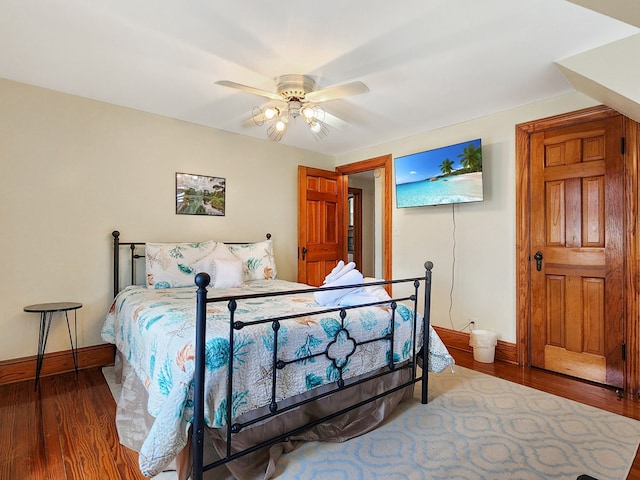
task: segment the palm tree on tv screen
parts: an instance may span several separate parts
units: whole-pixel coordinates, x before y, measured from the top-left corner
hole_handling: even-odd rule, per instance
[[[469,172],[477,172],[482,170],[482,152],[481,148],[477,147],[470,143],[458,156],[463,167]]]
[[[441,163],[440,168],[441,172],[446,175],[451,173],[454,162],[447,158]]]

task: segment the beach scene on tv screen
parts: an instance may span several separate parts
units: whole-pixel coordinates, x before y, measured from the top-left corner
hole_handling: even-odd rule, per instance
[[[395,158],[396,198],[397,208],[483,201],[482,170],[482,155],[481,138],[444,147]]]

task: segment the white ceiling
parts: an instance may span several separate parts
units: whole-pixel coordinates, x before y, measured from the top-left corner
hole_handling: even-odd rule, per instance
[[[563,0],[367,0],[281,1],[149,0],[0,0],[0,77],[259,138],[267,138],[265,127],[241,126],[251,115],[252,107],[267,102],[261,97],[214,84],[223,79],[274,91],[274,77],[290,73],[313,75],[320,88],[360,80],[370,88],[369,93],[323,103],[326,110],[352,124],[345,130],[332,129],[325,141],[317,142],[301,124],[289,129],[280,143],[335,155],[564,94],[575,90],[553,62],[638,33],[638,28]],[[627,0],[625,4],[637,5],[637,0]]]

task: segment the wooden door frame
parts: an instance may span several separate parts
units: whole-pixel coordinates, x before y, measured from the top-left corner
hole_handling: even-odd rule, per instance
[[[392,180],[392,154],[385,155],[344,165],[337,166],[335,170],[344,175],[352,174],[379,169],[384,169],[384,190],[383,223],[383,275],[385,280],[392,280]]]
[[[348,196],[353,194],[354,200],[354,220],[353,229],[354,233],[353,260],[361,271],[365,270],[362,264],[362,189],[360,188],[348,187]]]
[[[530,348],[531,296],[530,288],[531,268],[530,254],[531,244],[531,222],[529,209],[531,172],[530,165],[530,135],[549,129],[609,118],[620,114],[604,104],[577,111],[532,121],[516,125],[516,337],[516,356],[519,366],[529,366],[531,362]],[[638,208],[640,204],[638,186],[638,162],[640,150],[640,124],[625,117],[624,122],[624,130],[626,149],[624,171],[624,258],[624,341],[626,345],[625,379],[624,388],[629,395],[640,396],[640,320],[638,278],[640,267],[638,253],[640,249],[640,236],[636,234],[639,226]]]

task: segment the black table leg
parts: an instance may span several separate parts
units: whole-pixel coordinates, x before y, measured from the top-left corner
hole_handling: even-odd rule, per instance
[[[74,322],[75,344],[72,336],[69,322],[68,313],[66,310],[65,314],[68,331],[70,342],[72,354],[76,376],[78,375],[77,342],[77,314],[75,309],[74,312]]]
[[[36,374],[34,391],[37,390],[42,367],[45,350],[52,319],[53,315],[53,312],[42,312],[41,316],[38,347],[36,369]]]

